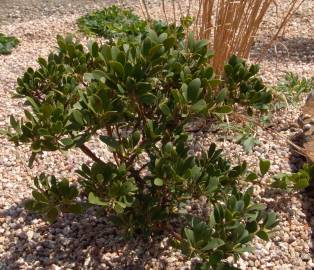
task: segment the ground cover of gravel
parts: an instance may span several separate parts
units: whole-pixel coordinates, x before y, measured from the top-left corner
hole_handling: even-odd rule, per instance
[[[66,215],[51,226],[37,216],[27,213],[23,208],[23,200],[30,196],[33,176],[42,171],[61,177],[73,176],[75,171],[82,162],[89,161],[80,152],[73,150],[66,154],[56,153],[45,154],[40,162],[31,169],[26,166],[30,153],[27,147],[16,148],[4,138],[0,137],[0,269],[176,269],[189,269],[190,264],[179,253],[172,250],[163,238],[143,243],[141,239],[125,241],[115,227],[111,226],[104,217],[98,218],[92,208],[88,214],[80,216]],[[224,153],[234,161],[246,159],[254,168],[260,157],[270,159],[273,165],[270,173],[256,188],[256,197],[279,214],[281,220],[278,231],[268,243],[257,240],[255,244],[256,250],[253,254],[245,254],[238,264],[241,269],[290,269],[311,270],[314,266],[312,255],[312,230],[314,226],[313,199],[307,194],[299,194],[287,195],[270,190],[267,186],[269,177],[277,172],[290,171],[298,165],[298,158],[293,155],[287,143],[270,131],[275,131],[283,135],[292,137],[300,132],[296,122],[302,103],[295,107],[275,113],[273,117],[273,125],[269,130],[258,130],[258,138],[261,144],[255,147],[250,155],[246,155],[241,146],[231,141],[221,139],[220,133],[198,132],[196,147],[207,146],[214,140],[220,146],[228,150]],[[49,1],[29,0],[25,1],[11,0],[2,0],[0,12],[0,32],[17,36],[21,41],[21,45],[9,56],[0,56],[0,128],[4,128],[7,124],[8,115],[20,115],[23,111],[22,101],[10,99],[16,84],[16,79],[29,66],[36,66],[37,56],[46,56],[56,45],[55,35],[78,31],[74,21],[85,11],[109,4],[109,1],[65,1],[57,0]],[[277,52],[273,49],[263,54],[261,61],[262,74],[269,83],[274,83],[281,77],[284,71],[292,71],[307,77],[314,76],[314,1],[308,0],[289,24],[284,35],[277,44]],[[273,22],[275,11],[271,11],[264,25],[253,52],[252,61],[257,59],[268,38],[268,29]],[[89,146],[109,160],[111,155],[94,140]],[[79,39],[85,39],[81,34],[76,34]],[[280,0],[280,4],[284,5],[286,1]]]

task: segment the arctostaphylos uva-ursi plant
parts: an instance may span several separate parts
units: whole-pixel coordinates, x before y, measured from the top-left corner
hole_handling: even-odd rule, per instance
[[[7,36],[1,33],[0,34],[0,55],[3,54],[9,54],[11,53],[13,48],[15,48],[19,43],[19,41],[16,37],[12,36]]]
[[[181,248],[188,257],[199,256],[203,261],[198,267],[202,269],[221,269],[227,265],[225,259],[232,255],[236,259],[241,252],[250,250],[250,242],[256,235],[265,240],[277,223],[275,214],[253,200],[251,182],[266,174],[270,163],[261,160],[259,173],[249,171],[245,163],[233,166],[222,156],[222,151],[213,144],[201,154],[193,153],[189,146],[193,141],[193,137],[185,128],[197,117],[210,117],[232,112],[232,106],[226,95],[226,82],[216,79],[209,63],[212,53],[207,50],[207,41],[196,41],[191,34],[187,43],[168,33],[157,34],[153,30],[129,43],[119,42],[115,45],[89,43],[87,50],[70,36],[64,38],[58,37],[58,52],[50,54],[48,59],[38,58],[39,67],[36,71],[30,67],[18,81],[16,97],[25,98],[25,116],[20,121],[11,116],[7,136],[15,144],[29,144],[31,149],[30,166],[35,161],[37,156],[46,151],[66,151],[72,148],[79,148],[95,162],[90,166],[84,163],[78,172],[80,179],[78,184],[41,173],[34,181],[33,198],[26,203],[27,208],[41,214],[52,223],[60,213],[81,213],[90,205],[97,205],[105,209],[112,222],[121,226],[128,235],[140,233],[152,235],[161,232],[171,236],[176,247]],[[197,199],[201,197],[207,198],[209,217],[203,217],[185,211],[185,205],[192,199]],[[92,138],[97,138],[112,152],[112,160],[106,161],[94,153],[86,144]],[[246,91],[255,91],[249,75],[242,78],[250,87]],[[260,103],[245,96],[245,103],[253,106]],[[243,65],[245,72],[252,73]]]

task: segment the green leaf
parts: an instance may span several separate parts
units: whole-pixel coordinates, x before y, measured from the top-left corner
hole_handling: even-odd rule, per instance
[[[242,139],[241,138],[241,143],[243,146],[243,148],[247,154],[248,153],[251,152],[253,148],[257,141],[255,137],[253,136],[249,136]]]
[[[228,89],[224,88],[221,90],[220,91],[217,96],[216,99],[217,102],[223,102],[226,98],[227,97],[229,92]]]
[[[207,104],[205,100],[203,99],[202,99],[198,101],[192,105],[191,109],[196,112],[200,112],[206,110],[207,108]]]
[[[210,193],[211,193],[217,189],[219,184],[219,180],[218,177],[210,177],[209,180],[207,188],[207,192]]]
[[[214,239],[209,240],[206,245],[206,246],[202,248],[202,251],[205,251],[212,250],[224,245],[225,243],[222,239],[216,238],[212,238]]]
[[[114,211],[115,209],[116,213],[120,214],[124,212],[124,209],[128,206],[122,202],[118,201],[116,201],[114,207]]]
[[[114,61],[110,61],[110,67],[117,73],[120,78],[124,78],[125,74],[124,68],[122,64],[120,62]]]
[[[169,107],[167,105],[166,101],[165,101],[161,103],[160,102],[159,107],[160,109],[165,116],[167,116],[171,115],[171,113]]]
[[[160,178],[155,178],[154,181],[154,185],[159,186],[163,186],[163,180]]]
[[[100,97],[96,95],[93,95],[88,98],[89,100],[89,104],[91,109],[96,113],[101,113],[103,110],[103,103]]]
[[[257,232],[256,235],[260,238],[265,241],[269,241],[269,237],[267,233],[265,231],[261,230]]]
[[[194,233],[191,229],[187,228],[184,228],[184,233],[189,243],[193,245],[195,242],[195,238]]]
[[[48,210],[46,215],[47,219],[50,223],[54,223],[57,219],[58,215],[58,209],[55,207],[53,207]]]
[[[137,130],[132,134],[132,142],[134,147],[137,145],[140,140],[141,136],[141,132]]]
[[[94,70],[92,73],[92,78],[97,81],[103,81],[101,82],[105,83],[106,73],[101,70]]]
[[[107,206],[109,205],[105,202],[101,201],[99,197],[98,197],[92,192],[90,192],[88,198],[89,203],[92,204],[102,206]]]
[[[33,141],[33,144],[32,142],[31,148],[32,152],[37,153],[41,152],[42,151],[41,146],[41,141]]]
[[[113,149],[117,149],[119,147],[119,143],[115,138],[107,136],[100,136],[100,138],[99,136],[100,140]]]
[[[10,115],[10,125],[16,130],[20,129],[19,128],[19,124],[18,123],[12,115]]]
[[[271,165],[269,160],[266,160],[260,159],[259,164],[260,171],[263,177],[269,170],[270,168],[270,164]]]
[[[256,173],[251,172],[251,173],[248,174],[246,178],[246,181],[250,182],[256,180],[258,177]]]
[[[72,146],[74,143],[73,139],[69,138],[64,138],[59,141],[65,146]]]
[[[154,104],[156,100],[156,96],[150,93],[146,93],[148,94],[145,94],[141,96],[140,97],[140,101],[145,104],[148,105],[152,105]]]
[[[187,97],[188,101],[196,102],[201,92],[201,88],[200,90],[201,84],[201,80],[198,78],[196,78],[189,83],[187,91]]]
[[[271,229],[278,223],[277,216],[274,212],[269,212],[268,214],[267,212],[267,217],[265,225],[265,228],[270,229]]]
[[[70,204],[67,208],[68,212],[76,214],[80,214],[83,213],[83,209],[84,210],[82,206],[81,205],[77,203],[78,204]]]
[[[38,201],[40,202],[47,203],[48,203],[48,198],[46,196],[39,192],[35,190],[33,190],[32,193],[33,198]]]
[[[257,223],[256,221],[252,221],[252,222],[247,223],[246,228],[247,229],[249,233],[254,233],[256,232],[258,228]]]
[[[213,112],[217,114],[229,114],[233,112],[233,110],[231,106],[226,105],[219,107],[215,108]]]
[[[82,113],[78,110],[73,110],[72,113],[73,118],[75,121],[77,123],[82,126],[84,125],[84,122]]]
[[[232,65],[228,64],[227,63],[224,67],[224,73],[225,71],[226,75],[231,76],[233,76],[233,72],[234,72]]]

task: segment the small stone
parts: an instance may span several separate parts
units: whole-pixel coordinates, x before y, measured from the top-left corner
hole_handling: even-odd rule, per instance
[[[307,131],[311,129],[312,125],[310,124],[305,124],[303,127],[303,131]]]

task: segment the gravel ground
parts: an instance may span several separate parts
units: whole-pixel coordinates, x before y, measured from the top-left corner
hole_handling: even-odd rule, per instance
[[[34,215],[27,213],[23,208],[23,200],[30,195],[33,176],[42,171],[62,177],[73,175],[76,168],[83,162],[89,162],[80,152],[73,150],[66,154],[54,153],[45,154],[40,163],[35,165],[33,169],[26,167],[30,153],[27,147],[16,148],[4,138],[0,138],[0,269],[160,269],[189,269],[190,265],[180,254],[170,248],[166,239],[153,240],[144,243],[140,238],[126,242],[116,230],[106,219],[97,217],[93,209],[87,214],[80,216],[67,215],[59,219],[52,227]],[[67,1],[57,0],[49,1],[29,0],[25,1],[11,0],[1,0],[0,19],[1,23],[0,32],[16,35],[21,41],[21,45],[9,56],[0,56],[0,88],[2,92],[0,96],[0,128],[6,127],[9,114],[20,115],[23,110],[21,101],[12,99],[11,95],[16,85],[16,79],[29,66],[36,66],[37,56],[46,56],[56,45],[55,35],[78,31],[74,20],[85,11],[109,4],[109,1],[93,1],[75,0]],[[309,269],[313,269],[314,265],[312,258],[312,230],[314,226],[313,199],[306,194],[297,194],[287,195],[267,189],[267,177],[257,186],[256,197],[271,207],[279,214],[281,222],[271,241],[267,243],[257,240],[255,244],[256,250],[254,254],[245,254],[238,263],[241,269]],[[285,71],[292,71],[306,77],[314,76],[314,33],[312,29],[314,22],[314,1],[308,0],[287,27],[284,35],[277,44],[277,51],[273,49],[262,55],[261,63],[263,76],[270,83],[276,82]],[[197,141],[200,146],[208,145],[215,140],[218,145],[229,150],[225,154],[235,160],[246,159],[252,166],[256,166],[259,157],[270,159],[273,165],[269,176],[279,172],[295,169],[297,158],[292,155],[288,145],[281,139],[264,130],[258,130],[258,137],[261,144],[255,147],[250,155],[245,155],[241,146],[226,140],[221,141],[219,134],[199,132]],[[300,131],[295,122],[300,112],[301,104],[297,107],[273,114],[273,130],[283,135],[292,137]],[[252,61],[257,59],[268,38],[268,28],[275,23],[275,12],[271,10],[253,51]],[[110,154],[96,140],[89,144],[98,153],[110,160]],[[81,35],[77,34],[78,38],[85,40]],[[280,4],[285,5],[285,1],[281,0]]]

